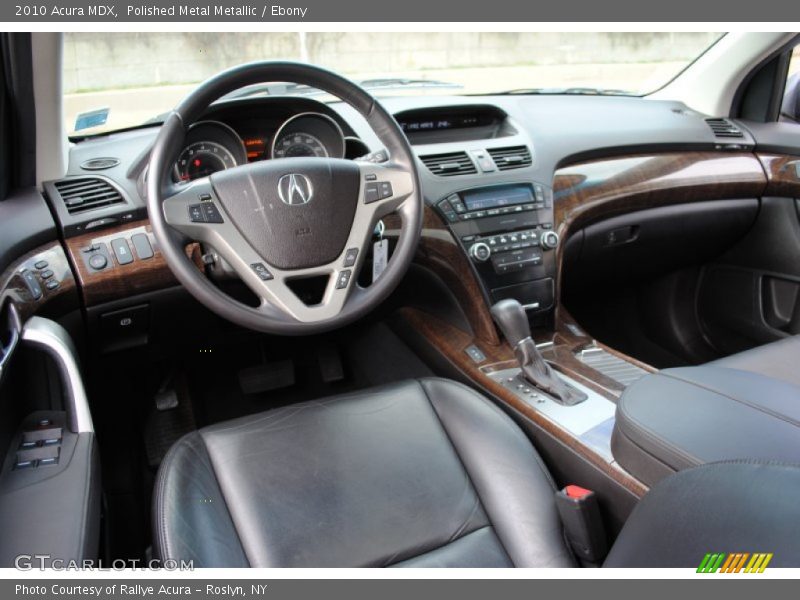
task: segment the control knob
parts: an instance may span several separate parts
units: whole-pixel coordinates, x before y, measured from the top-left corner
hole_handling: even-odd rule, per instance
[[[483,262],[487,261],[490,257],[492,252],[490,247],[486,244],[482,242],[478,242],[473,244],[472,244],[469,250],[469,253],[473,260],[477,262]]]
[[[547,250],[555,248],[559,242],[559,238],[558,234],[554,231],[548,231],[543,233],[540,240],[540,243],[543,249]]]

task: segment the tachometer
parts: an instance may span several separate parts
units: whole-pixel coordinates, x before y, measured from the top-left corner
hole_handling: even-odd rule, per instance
[[[237,163],[231,152],[221,145],[213,142],[197,142],[186,147],[180,155],[175,166],[178,181],[189,181],[210,175],[215,172],[236,166]]]
[[[302,157],[327,157],[328,153],[325,147],[319,139],[307,133],[287,133],[276,140],[273,153],[273,158]]]

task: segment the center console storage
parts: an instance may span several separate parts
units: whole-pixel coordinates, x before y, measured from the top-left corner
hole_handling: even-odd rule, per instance
[[[467,189],[451,194],[437,203],[436,207],[469,257],[481,282],[489,304],[508,298],[517,300],[532,314],[549,312],[554,304],[554,281],[556,266],[554,249],[558,243],[558,236],[553,229],[553,198],[552,189],[540,183],[525,182]]]
[[[707,365],[705,366],[668,369],[643,377],[626,389],[618,403],[611,447],[615,460],[632,475],[649,485],[677,471],[711,462],[733,460],[761,460],[800,464],[800,387],[785,381],[743,370]]]

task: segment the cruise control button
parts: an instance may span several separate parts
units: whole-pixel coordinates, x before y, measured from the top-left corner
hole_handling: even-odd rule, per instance
[[[270,271],[266,268],[264,264],[259,262],[249,265],[262,281],[268,281],[273,279],[273,276]]]
[[[117,238],[110,242],[112,249],[119,264],[122,265],[128,264],[133,262],[133,256],[127,242],[124,238]]]
[[[359,251],[358,248],[349,248],[346,252],[344,259],[344,267],[351,267],[355,265]]]
[[[202,208],[206,223],[223,223],[224,221],[222,216],[218,209],[214,203],[209,202],[203,204]]]
[[[338,275],[336,285],[336,289],[343,289],[347,287],[351,275],[351,271],[346,269],[341,271]]]
[[[51,291],[57,289],[60,285],[58,281],[56,280],[49,280],[45,285],[46,288]]]
[[[204,212],[201,204],[193,204],[188,207],[189,214],[191,222],[205,222]]]
[[[393,191],[392,186],[390,182],[380,182],[379,187],[380,199],[385,199],[390,197],[393,195]]]
[[[37,270],[41,270],[46,268],[48,266],[48,262],[44,260],[35,263],[35,265],[34,265]]]
[[[46,269],[40,273],[40,277],[43,279],[47,279],[51,278],[54,274],[54,272],[50,269]]]

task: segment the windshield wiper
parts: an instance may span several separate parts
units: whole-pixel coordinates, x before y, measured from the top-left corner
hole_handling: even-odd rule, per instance
[[[522,88],[509,90],[497,93],[497,95],[584,95],[601,96],[605,95],[614,96],[636,96],[637,94],[624,90],[588,87],[577,87],[565,88]]]

